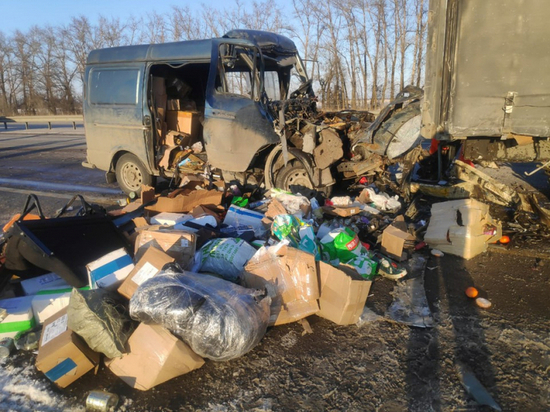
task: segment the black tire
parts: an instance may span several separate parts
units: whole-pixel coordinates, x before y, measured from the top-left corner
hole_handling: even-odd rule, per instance
[[[314,197],[316,191],[317,192],[323,193],[327,198],[332,191],[332,186],[321,188],[315,188],[304,165],[299,160],[292,160],[278,172],[275,181],[275,187],[294,193],[299,193],[308,198]]]
[[[154,185],[154,177],[150,175],[145,167],[137,157],[130,153],[126,153],[116,162],[116,176],[117,182],[122,191],[128,194],[133,192],[138,195],[140,194],[142,185]]]
[[[415,147],[421,140],[420,136],[416,141],[410,141],[410,147],[406,148],[403,152],[396,155],[392,155],[388,152],[388,148],[393,142],[401,128],[407,123],[413,120],[413,119],[421,114],[419,102],[414,102],[404,108],[394,112],[390,118],[383,122],[374,137],[374,143],[378,144],[384,150],[384,154],[391,158],[394,158],[402,156]]]

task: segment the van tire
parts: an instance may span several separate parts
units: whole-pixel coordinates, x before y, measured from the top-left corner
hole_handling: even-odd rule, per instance
[[[295,193],[300,193],[304,196],[310,198],[314,196],[316,191],[317,192],[321,193],[327,197],[332,193],[332,186],[317,188],[313,184],[305,167],[299,160],[296,159],[289,161],[287,165],[280,169],[275,179],[275,187],[281,189]]]
[[[137,195],[140,194],[142,185],[153,185],[154,180],[153,176],[149,174],[146,168],[136,156],[130,153],[126,153],[116,162],[116,179],[119,186],[125,194],[129,194],[133,192]]]

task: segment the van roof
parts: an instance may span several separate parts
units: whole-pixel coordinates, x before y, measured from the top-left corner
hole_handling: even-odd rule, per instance
[[[203,40],[193,40],[167,43],[125,46],[97,49],[90,52],[86,64],[96,64],[117,62],[160,61],[182,60],[209,61],[211,58],[213,38]],[[232,30],[222,37],[247,45],[257,44],[265,55],[276,54],[289,55],[297,53],[295,45],[289,38],[270,32],[250,30]]]

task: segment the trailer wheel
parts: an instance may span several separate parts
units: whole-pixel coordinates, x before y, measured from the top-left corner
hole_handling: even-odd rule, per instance
[[[140,194],[142,185],[153,185],[154,179],[147,171],[145,167],[137,157],[130,153],[125,153],[118,161],[116,165],[116,176],[119,187],[127,194],[133,193]]]

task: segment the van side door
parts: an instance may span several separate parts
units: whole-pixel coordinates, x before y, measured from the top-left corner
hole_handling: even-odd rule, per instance
[[[145,91],[144,72],[144,65],[140,63],[119,65],[95,65],[88,67],[86,75],[86,95],[84,101],[85,122],[88,162],[103,170],[109,170],[114,156],[121,152],[129,152],[135,154],[148,169],[153,164],[150,160],[152,153],[152,144],[151,127],[149,109],[143,104]]]
[[[281,139],[275,132],[270,117],[261,101],[263,94],[263,64],[260,50],[251,41],[226,39],[214,39],[212,43],[212,57],[206,93],[205,114],[203,137],[209,161],[213,167],[234,172],[241,172],[247,170],[257,152],[264,147],[278,143]]]

